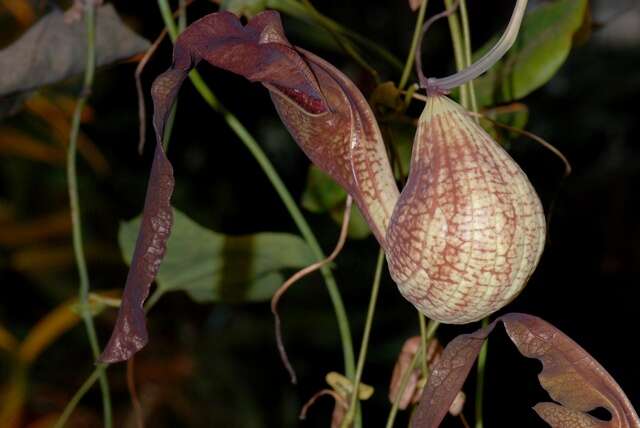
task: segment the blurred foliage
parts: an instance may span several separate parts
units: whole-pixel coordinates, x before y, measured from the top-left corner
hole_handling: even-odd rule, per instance
[[[221,301],[238,303],[269,300],[275,291],[285,280],[281,270],[301,269],[315,261],[312,253],[305,242],[295,235],[282,233],[262,233],[240,236],[230,236],[213,232],[196,224],[183,213],[174,209],[174,223],[163,262],[157,276],[158,289],[162,292],[184,290],[195,300],[200,303]],[[121,225],[119,236],[119,241],[126,261],[130,264],[140,223],[140,217],[131,221]]]
[[[480,107],[490,106],[500,103],[506,103],[521,99],[549,81],[565,61],[570,52],[574,35],[584,26],[588,28],[590,23],[587,11],[588,4],[587,0],[560,0],[542,5],[525,16],[516,44],[498,64],[474,83]],[[473,56],[478,57],[490,49],[497,39],[491,39]]]
[[[288,351],[300,377],[300,387],[292,388],[280,363],[273,338],[273,319],[264,301],[287,273],[309,262],[310,256],[278,198],[254,162],[221,121],[189,89],[182,93],[170,155],[176,169],[177,187],[173,203],[190,216],[176,212],[177,224],[156,286],[187,291],[197,302],[176,293],[165,295],[150,314],[151,344],[135,361],[135,375],[148,426],[241,427],[299,426],[297,416],[305,401],[324,386],[325,374],[342,368],[335,322],[318,274],[301,280],[283,299],[281,308]],[[606,45],[586,38],[591,28],[587,1],[559,0],[543,3],[528,13],[519,42],[499,65],[475,83],[485,115],[518,128],[524,127],[550,140],[571,159],[576,173],[559,187],[563,166],[542,149],[507,131],[490,128],[529,174],[551,217],[549,247],[530,285],[509,308],[542,316],[575,338],[617,378],[633,403],[640,401],[640,378],[635,354],[624,351],[638,296],[636,284],[640,265],[640,197],[640,155],[636,142],[639,131],[635,99],[640,95],[638,46]],[[64,157],[79,80],[65,73],[58,83],[0,100],[0,132],[0,279],[3,291],[0,307],[0,427],[48,427],[94,367],[73,304],[78,287],[71,245]],[[151,152],[136,156],[137,118],[133,70],[135,61],[126,60],[99,69],[96,88],[81,121],[79,182],[88,258],[101,344],[113,325],[118,296],[103,292],[123,287],[127,268],[122,256],[131,247],[136,223],[128,220],[140,213]],[[381,82],[398,79],[398,68],[379,49],[404,59],[415,19],[406,2],[361,2],[349,6],[336,0],[315,2],[316,11],[301,1],[230,1],[221,4],[250,16],[266,5],[284,13],[285,27],[296,45],[311,48],[348,73],[373,103],[400,180],[408,169],[414,123],[421,103],[406,104],[401,94],[391,91],[381,99],[371,96],[378,84],[360,61],[375,69]],[[336,242],[345,193],[308,163],[278,123],[267,96],[257,86],[203,66],[203,72],[221,99],[256,135],[293,194],[300,202],[327,253]],[[379,426],[390,408],[386,398],[394,361],[405,339],[419,331],[414,310],[401,298],[390,278],[384,279],[363,381],[376,391],[363,406],[366,426]],[[541,397],[534,383],[525,386],[513,372],[537,373],[539,366],[515,360],[506,343],[492,339],[488,366],[487,427],[504,420],[524,421],[518,426],[538,426],[528,407]],[[345,298],[356,343],[360,337],[377,247],[355,211],[350,226],[351,239],[335,263],[335,273]],[[57,5],[46,1],[0,0],[0,45],[4,49]],[[494,4],[468,1],[474,43],[479,53],[502,28],[513,2],[496,0]],[[148,40],[155,39],[164,26],[153,3],[112,2],[128,27]],[[443,74],[452,68],[450,43],[445,28],[436,28],[424,54],[429,73]],[[122,366],[110,370],[117,426],[135,426]],[[98,392],[93,390],[81,403],[69,426],[99,426],[101,408]],[[334,403],[322,398],[309,410],[305,426],[328,426]],[[170,47],[163,43],[145,72],[147,93],[150,80],[170,63]],[[190,22],[219,6],[198,0],[188,7]],[[242,289],[248,302],[214,293],[224,284]],[[441,329],[441,343],[473,328],[452,326]],[[427,15],[439,12],[443,4],[430,1]],[[228,259],[229,242],[243,257]],[[365,45],[351,32],[363,34],[371,44]],[[487,13],[489,6],[505,13]]]

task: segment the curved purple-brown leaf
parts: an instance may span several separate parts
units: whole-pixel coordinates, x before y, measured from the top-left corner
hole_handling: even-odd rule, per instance
[[[146,345],[148,339],[143,304],[149,293],[149,288],[157,273],[164,255],[172,224],[172,213],[170,201],[174,186],[173,170],[159,142],[157,142],[148,185],[141,225],[115,326],[109,341],[98,361],[105,363],[113,363],[127,360]]]
[[[146,345],[148,338],[143,304],[149,293],[149,289],[157,274],[165,252],[173,221],[173,214],[170,203],[175,183],[171,164],[166,156],[161,143],[164,132],[164,125],[179,88],[187,75],[179,71],[171,71],[164,74],[153,83],[152,94],[154,105],[154,126],[156,133],[156,147],[147,189],[141,223],[116,323],[110,339],[98,361],[105,363],[113,363],[127,360]]]
[[[553,427],[582,427],[599,426],[615,428],[640,428],[640,420],[633,407],[621,388],[606,370],[588,353],[574,341],[549,323],[537,317],[530,315],[513,313],[501,317],[509,336],[522,355],[540,360],[543,365],[543,370],[538,376],[540,383],[553,399],[563,406],[552,403],[540,403],[533,408],[543,419]],[[612,417],[610,421],[601,421],[585,413],[600,407],[607,409]]]
[[[414,428],[437,428],[447,413],[456,396],[463,386],[486,338],[494,330],[497,320],[488,326],[469,334],[460,335],[454,339],[447,345],[442,353],[438,362],[432,367],[428,381],[417,409],[413,417],[411,425]]]
[[[611,376],[597,361],[575,342],[552,325],[537,317],[525,314],[511,313],[498,318],[490,325],[473,333],[459,336],[449,343],[443,352],[441,358],[434,366],[420,403],[412,422],[413,428],[435,428],[439,426],[455,396],[464,383],[484,341],[498,322],[502,321],[509,336],[523,356],[540,360],[543,364],[543,369],[539,376],[540,383],[557,403],[539,403],[533,408],[551,427],[566,428],[605,427],[610,428],[640,428],[640,419],[622,390]],[[611,421],[603,421],[585,413],[600,407],[607,409],[612,415]]]

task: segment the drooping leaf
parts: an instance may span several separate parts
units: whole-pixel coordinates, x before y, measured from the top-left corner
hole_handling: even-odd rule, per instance
[[[229,236],[217,233],[201,226],[179,211],[174,208],[174,223],[172,233],[167,243],[166,255],[157,276],[157,286],[164,291],[184,290],[195,300],[201,302],[223,301],[230,302],[263,301],[270,299],[274,291],[286,280],[280,271],[284,269],[298,269],[313,263],[315,259],[312,252],[302,239],[294,235],[283,233],[263,233],[241,236]],[[137,218],[121,225],[119,236],[120,245],[126,261],[130,262],[141,219]]]
[[[476,80],[475,86],[480,106],[487,106],[521,99],[550,80],[565,61],[571,49],[573,37],[588,17],[588,0],[559,0],[543,4],[525,16],[516,43],[506,56],[484,76]],[[475,54],[480,55],[491,47],[496,42],[493,38]]]
[[[462,386],[470,371],[486,338],[500,321],[504,324],[507,333],[522,355],[540,360],[544,366],[538,377],[541,384],[557,403],[539,403],[534,408],[539,415],[554,428],[580,428],[584,427],[623,428],[640,428],[640,419],[623,391],[615,381],[599,363],[575,342],[555,327],[540,318],[526,314],[512,313],[498,318],[488,326],[470,334],[460,335],[448,344],[443,352],[440,360],[434,367],[412,423],[413,428],[435,428],[439,426],[456,394]],[[585,413],[601,407],[611,412],[611,421],[603,421]]]
[[[24,33],[18,40],[0,51],[0,96],[31,90],[81,73],[85,67],[86,43],[86,26],[82,20],[71,23],[64,22],[64,14],[58,10],[54,10],[41,19]],[[144,51],[148,48],[149,42],[129,29],[118,16],[112,5],[108,4],[96,9],[96,65],[108,64]]]
[[[146,345],[148,336],[143,305],[148,295],[150,286],[155,278],[163,258],[172,223],[172,213],[170,201],[174,186],[173,169],[164,152],[161,143],[162,135],[156,128],[157,140],[147,191],[140,230],[136,242],[130,269],[128,274],[116,323],[110,339],[99,359],[103,363],[111,363],[127,360]]]
[[[398,196],[398,191],[393,178],[379,130],[372,112],[363,96],[349,79],[331,65],[314,55],[290,44],[285,37],[277,12],[268,11],[259,14],[243,26],[235,15],[225,12],[210,14],[190,25],[175,42],[173,66],[157,79],[155,84],[166,88],[166,97],[159,101],[163,114],[158,115],[158,128],[163,128],[168,109],[188,72],[202,59],[216,66],[261,83],[268,88],[281,118],[296,141],[316,165],[350,193],[380,242],[384,242],[384,233]]]

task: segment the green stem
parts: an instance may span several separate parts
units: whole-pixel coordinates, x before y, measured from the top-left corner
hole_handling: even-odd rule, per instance
[[[422,355],[425,351],[425,347],[422,342],[418,350],[411,361],[410,365],[406,370],[401,379],[400,387],[395,398],[391,409],[387,419],[386,428],[393,428],[393,427],[398,410],[399,406],[399,403],[404,391],[406,388],[411,374],[414,370],[417,364],[418,358],[422,357]]]
[[[173,129],[175,121],[178,103],[177,97],[173,104],[166,122],[164,129],[162,144],[165,152],[167,152]],[[178,23],[177,30],[175,27],[174,30],[176,36],[184,31],[186,27],[187,21],[186,8],[186,4],[185,0],[180,0],[179,7]]]
[[[224,120],[254,157],[278,194],[299,230],[302,236],[307,243],[318,260],[323,260],[325,256],[316,238],[294,200],[275,169],[257,142],[237,118],[221,104],[196,70],[192,70],[189,74],[192,83],[205,101],[210,107],[223,116]],[[355,372],[353,345],[346,311],[334,277],[329,267],[325,265],[320,269],[336,314],[342,345],[345,368],[345,374],[352,380]],[[166,0],[157,0],[170,37],[175,41],[176,35],[175,24]]]
[[[172,133],[177,111],[178,100],[176,99],[169,113],[164,130],[162,141],[162,145],[165,152],[167,152]]]
[[[157,3],[159,7],[164,23],[173,43],[178,35],[178,29],[174,20],[172,12],[169,5],[168,0],[158,0]]]
[[[424,348],[426,353],[428,340],[427,337],[427,329],[425,317],[420,311],[418,311],[420,331],[421,339],[421,343]],[[427,379],[429,373],[428,370],[428,366],[426,354],[422,361],[422,367],[423,379]]]
[[[460,0],[460,14],[462,25],[464,51],[465,67],[471,66],[472,62],[472,54],[470,30],[466,0]],[[469,107],[473,112],[478,113],[477,97],[476,97],[474,81],[472,80],[466,84],[470,100],[470,105]],[[479,118],[475,116],[475,121],[479,124]]]
[[[453,45],[456,68],[459,71],[465,68],[465,59],[463,39],[461,34],[460,23],[458,19],[458,13],[457,12],[448,16],[448,21]],[[466,108],[469,108],[469,101],[468,86],[466,85],[460,87],[460,104]],[[453,0],[444,0],[445,7],[450,10],[453,6]]]
[[[421,36],[422,28],[424,21],[428,0],[423,0],[419,10],[415,25],[414,32],[410,48],[398,86],[399,90],[403,89],[407,83],[414,65],[415,55],[419,55],[422,53],[416,52],[417,44]]]
[[[108,364],[104,364],[98,363],[93,371],[76,392],[72,398],[67,404],[65,408],[55,424],[54,428],[63,428],[80,401],[91,388],[100,376],[104,375],[109,366]],[[164,292],[156,288],[151,296],[145,304],[145,313],[148,313],[150,310],[164,294]]]
[[[179,0],[179,8],[178,23],[178,27],[180,34],[186,27],[187,21],[186,4],[186,0]]]
[[[97,366],[91,374],[85,381],[70,400],[54,426],[54,428],[64,428],[74,409],[83,397],[91,388],[98,378],[104,376],[107,366],[109,365],[99,364]]]
[[[74,253],[79,276],[79,302],[84,323],[94,359],[99,357],[100,349],[89,303],[89,292],[90,288],[88,271],[83,246],[82,228],[76,167],[77,143],[80,125],[81,114],[90,94],[95,72],[95,11],[93,3],[88,2],[85,6],[85,19],[87,38],[86,64],[83,85],[73,114],[67,154],[67,176],[72,226],[72,236]],[[108,428],[112,427],[112,410],[108,380],[104,374],[99,375],[104,415],[104,426]]]
[[[477,372],[477,378],[475,400],[475,428],[483,428],[483,409],[484,395],[485,373],[488,348],[488,339],[485,339],[478,357]],[[482,327],[486,327],[489,323],[488,317],[482,321]]]
[[[345,428],[350,426],[358,409],[358,392],[362,376],[367,353],[370,336],[381,279],[384,263],[384,251],[380,249],[378,255],[374,277],[371,292],[367,315],[358,360],[355,377],[352,383],[352,389],[351,400],[348,413],[343,420],[341,427]]]

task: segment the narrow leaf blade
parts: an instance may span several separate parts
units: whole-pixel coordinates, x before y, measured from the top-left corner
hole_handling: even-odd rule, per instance
[[[412,420],[412,428],[437,428],[447,413],[456,396],[461,389],[478,355],[485,340],[495,327],[497,320],[489,325],[473,333],[458,336],[448,344],[442,353],[440,359],[433,367],[422,397]]]
[[[112,363],[127,360],[146,345],[148,338],[143,304],[148,295],[150,287],[159,269],[166,247],[172,224],[172,214],[170,201],[174,186],[173,169],[164,152],[161,145],[157,142],[148,185],[141,227],[137,240],[131,266],[127,278],[118,317],[111,338],[98,361],[105,363]]]

